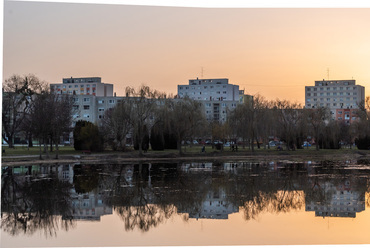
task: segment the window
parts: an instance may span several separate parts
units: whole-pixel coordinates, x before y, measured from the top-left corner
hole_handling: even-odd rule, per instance
[[[84,102],[90,102],[90,98],[84,98]]]
[[[74,102],[79,102],[79,98],[77,97],[75,97],[73,98]]]
[[[98,110],[99,112],[103,112],[104,110],[104,108],[99,108]]]
[[[307,96],[311,96],[311,94],[309,93],[307,93]]]
[[[110,105],[111,104],[114,104],[115,102],[115,101],[111,99],[112,100],[109,100]]]
[[[103,104],[104,102],[104,100],[99,100],[98,102],[99,104]]]
[[[327,98],[327,101],[330,101],[330,98]]]
[[[78,110],[79,109],[79,105],[73,105],[73,109],[72,107],[73,110]]]
[[[85,118],[89,118],[90,117],[89,114],[84,114],[83,117]]]
[[[226,94],[228,92],[224,91],[223,90],[223,94]]]
[[[88,105],[84,105],[84,110],[89,110],[90,108],[90,106]]]

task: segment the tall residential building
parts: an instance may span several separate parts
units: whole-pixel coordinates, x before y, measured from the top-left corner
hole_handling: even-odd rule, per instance
[[[51,91],[60,94],[86,95],[101,96],[113,96],[113,84],[102,83],[100,77],[92,77],[74,78],[64,78],[62,84],[50,84]]]
[[[305,108],[311,108],[328,107],[331,112],[331,116],[333,120],[342,120],[347,123],[351,123],[353,121],[357,118],[356,111],[359,107],[360,103],[365,100],[365,88],[360,85],[356,85],[355,80],[332,80],[328,81],[322,80],[324,81],[315,81],[315,86],[305,86]]]
[[[221,101],[225,100],[232,101],[239,101],[239,85],[233,85],[228,83],[228,79],[200,79],[196,78],[198,79],[193,79],[189,80],[189,85],[178,85],[178,97],[181,98],[188,96],[194,100],[208,100],[213,101],[211,100]]]
[[[228,112],[232,110],[240,103],[244,103],[253,99],[252,96],[246,95],[244,94],[244,90],[240,90],[238,85],[229,84],[229,80],[227,78],[213,79],[198,79],[190,79],[188,85],[178,85],[178,98],[183,98],[187,96],[194,100],[200,101],[204,106],[205,111],[205,115],[208,121],[214,121],[223,123],[227,120],[227,116]]]

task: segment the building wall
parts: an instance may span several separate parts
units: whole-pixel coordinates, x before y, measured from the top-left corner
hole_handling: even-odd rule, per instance
[[[239,101],[239,85],[233,85],[228,83],[228,79],[193,79],[189,81],[189,85],[178,85],[178,97],[181,98],[188,96],[194,100],[224,100]]]
[[[237,104],[239,104],[239,101],[235,100],[236,101],[201,101],[204,107],[205,115],[206,119],[209,121],[217,121],[223,123],[227,120],[227,116],[229,112],[236,108]]]
[[[350,109],[346,108],[348,109],[336,109],[335,116],[335,120],[342,121],[346,123],[347,124],[352,124],[352,123],[357,121],[359,117],[358,116],[358,109]]]
[[[365,100],[365,88],[360,85],[356,85],[355,80],[332,80],[328,81],[322,80],[324,81],[315,81],[315,86],[305,86],[305,108],[311,108],[328,107],[331,111],[332,119],[336,119],[336,109],[358,109],[361,102]]]
[[[113,84],[106,84],[101,82],[101,78],[97,77],[90,78],[64,78],[62,84],[50,84],[51,93],[52,92],[60,94],[70,94],[83,95],[106,96],[113,96]]]

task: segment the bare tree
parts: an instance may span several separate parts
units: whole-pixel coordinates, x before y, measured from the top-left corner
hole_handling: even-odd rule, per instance
[[[23,76],[14,75],[7,79],[5,81],[2,88],[3,99],[2,106],[2,135],[3,139],[7,142],[10,148],[14,148],[14,139],[17,134],[21,131],[21,127],[28,113],[35,95],[39,94],[46,89],[46,83],[40,80],[35,76],[31,74]]]
[[[132,105],[132,109],[130,117],[131,123],[135,134],[137,135],[139,144],[139,154],[141,155],[143,154],[143,150],[141,145],[143,141],[146,132],[145,128],[151,129],[154,122],[155,116],[155,112],[157,108],[157,100],[161,99],[165,97],[165,95],[155,90],[150,89],[150,87],[143,85],[137,91],[133,88],[129,87],[126,88],[126,97],[131,97],[130,101]]]
[[[131,120],[132,115],[133,117],[133,102],[128,98],[126,98],[120,102],[114,107],[106,111],[105,115],[100,124],[101,128],[102,129],[106,139],[111,146],[114,151],[118,149],[124,151],[126,146],[126,137],[129,133],[133,126]]]
[[[40,159],[42,158],[41,153],[41,145],[43,142],[46,153],[48,140],[52,141],[56,146],[56,159],[58,159],[59,153],[59,146],[60,137],[64,133],[69,133],[71,125],[72,117],[72,112],[73,100],[72,96],[64,94],[65,95],[54,94],[47,92],[45,92],[37,96],[36,96],[29,112],[30,119],[29,120],[30,129],[33,135],[39,139],[40,149]]]
[[[319,150],[319,144],[320,136],[324,130],[326,123],[327,122],[330,115],[330,112],[328,108],[318,108],[316,109],[308,109],[307,111],[308,117],[308,121],[310,124],[312,128],[313,132],[316,142],[316,150]]]
[[[280,138],[286,142],[287,149],[295,150],[300,145],[300,139],[296,139],[301,136],[303,124],[305,121],[304,116],[304,111],[301,105],[297,103],[293,103],[287,100],[281,100],[277,99],[274,103],[274,107],[276,122],[277,125],[275,126],[277,133]]]
[[[169,118],[170,118],[171,126],[177,138],[177,147],[180,155],[182,151],[181,143],[185,137],[191,137],[202,130],[206,123],[202,104],[198,102],[187,97],[185,98],[166,102],[169,104],[168,108],[170,109]]]

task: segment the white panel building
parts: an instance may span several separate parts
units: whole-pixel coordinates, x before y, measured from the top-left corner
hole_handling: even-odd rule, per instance
[[[92,77],[74,78],[64,78],[62,84],[50,84],[51,92],[62,94],[87,95],[100,96],[113,96],[113,84],[102,83],[100,77]]]
[[[322,80],[324,81],[315,81],[315,86],[305,86],[305,104],[306,108],[328,107],[331,109],[356,108],[358,108],[358,104],[365,99],[365,87],[358,85],[356,85],[355,80],[334,80],[328,81]]]
[[[188,96],[194,100],[208,100],[213,101],[211,100],[221,101],[225,100],[232,101],[239,101],[239,85],[233,85],[228,83],[228,79],[200,79],[196,78],[198,79],[193,79],[189,80],[189,85],[178,85],[178,97],[181,98]]]
[[[211,79],[200,79],[190,79],[188,85],[178,85],[178,98],[183,98],[187,96],[191,99],[199,101],[204,105],[205,115],[208,121],[214,121],[223,123],[227,120],[227,116],[228,112],[234,109],[237,105],[237,104],[245,102],[246,96],[250,97],[252,96],[244,95],[244,90],[240,90],[238,85],[229,84],[229,80],[227,78]]]
[[[328,81],[322,80],[324,81],[315,81],[315,86],[305,86],[305,108],[311,108],[328,107],[331,111],[332,119],[337,119],[342,117],[336,117],[337,113],[337,110],[341,110],[358,109],[361,102],[365,100],[365,88],[360,85],[356,85],[355,80],[332,80]]]

